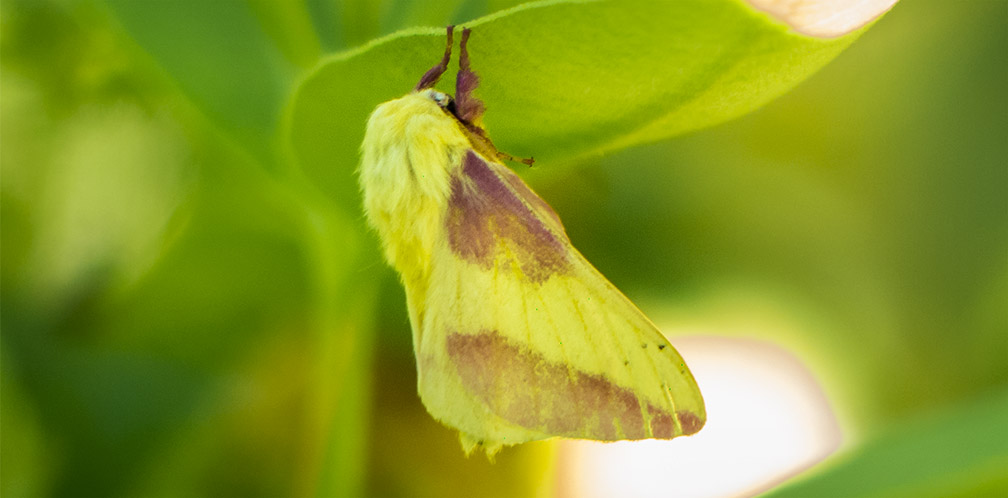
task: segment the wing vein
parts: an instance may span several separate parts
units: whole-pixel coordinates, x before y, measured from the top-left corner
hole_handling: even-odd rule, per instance
[[[673,420],[675,425],[681,429],[676,412],[676,404],[674,399],[669,392],[669,387],[665,382],[662,376],[659,368],[651,354],[648,354],[647,357],[652,368],[653,373],[655,374],[657,383],[662,387],[662,395],[668,403],[671,411],[670,415]],[[645,325],[659,335],[662,340],[668,341],[658,328],[634,305],[623,295],[621,295],[624,305],[634,312],[644,317]],[[643,330],[637,329],[638,339],[642,333],[648,329]]]
[[[653,353],[649,351],[644,353],[644,355],[651,367],[651,373],[653,374],[655,383],[662,387],[662,395],[669,404],[674,422],[678,427],[678,422],[675,412],[675,401],[669,393],[668,388],[663,379],[660,369],[656,363]],[[633,305],[625,295],[618,293],[619,304],[623,305],[627,309],[635,316],[643,316],[643,313]],[[641,342],[646,342],[646,338],[641,336],[649,329],[641,329],[631,323],[627,323],[634,329],[637,340]],[[653,436],[653,432],[650,426],[651,417],[649,408],[648,410],[643,404],[641,409],[646,411],[646,415],[648,422],[648,430]],[[656,333],[661,335],[661,333],[645,316],[645,324]]]
[[[577,378],[575,374],[574,368],[569,359],[566,348],[562,339],[561,330],[557,326],[554,318],[541,293],[536,293],[537,296],[543,309],[558,346],[559,351],[567,371],[568,381],[567,388],[571,398],[573,398],[578,408],[578,417],[583,417],[586,413],[583,404],[583,400],[581,396],[577,396]],[[574,301],[572,296],[572,302]]]
[[[605,310],[607,307],[608,303],[600,294],[595,297],[601,301],[600,311],[601,319],[605,322],[607,331],[612,338],[616,348],[626,360],[631,360],[628,352],[621,343],[611,320]],[[639,401],[638,395],[638,404],[641,411],[642,421],[646,415],[644,406]],[[631,365],[627,365],[632,377],[634,370],[634,366],[631,361]],[[621,425],[620,429],[626,436],[626,429]]]

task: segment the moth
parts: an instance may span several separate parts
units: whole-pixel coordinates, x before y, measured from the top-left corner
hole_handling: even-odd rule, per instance
[[[358,174],[366,217],[382,241],[385,258],[399,273],[405,289],[417,366],[419,396],[432,417],[458,431],[465,454],[482,447],[490,457],[503,446],[556,437],[601,440],[667,439],[697,433],[707,420],[703,398],[687,365],[651,321],[573,247],[556,213],[502,162],[514,158],[497,150],[483,127],[484,104],[473,94],[480,80],[471,68],[467,45],[471,30],[463,29],[454,98],[433,88],[450,63],[454,27],[448,26],[446,50],[440,62],[423,75],[411,93],[378,106],[368,118]]]

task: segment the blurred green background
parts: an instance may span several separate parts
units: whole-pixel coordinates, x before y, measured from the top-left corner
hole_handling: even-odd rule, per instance
[[[26,1],[0,3],[0,134],[2,237],[0,369],[0,494],[7,496],[525,495],[549,489],[554,447],[542,442],[504,451],[495,465],[462,455],[455,434],[429,417],[416,397],[411,339],[401,290],[358,213],[322,194],[291,165],[277,132],[291,84],[323,54],[354,47],[403,27],[466,21],[517,2],[442,2],[435,9],[408,2],[234,2]],[[533,168],[522,175],[559,212],[575,245],[653,318],[672,317],[719,331],[762,310],[798,326],[753,335],[796,351],[821,380],[849,436],[844,460],[811,471],[791,488],[794,494],[994,495],[1008,488],[1008,303],[1008,3],[1003,0],[917,1],[902,2],[834,61],[786,96],[739,120],[663,143],[627,149],[585,162]],[[241,86],[218,76],[220,64],[244,79]]]

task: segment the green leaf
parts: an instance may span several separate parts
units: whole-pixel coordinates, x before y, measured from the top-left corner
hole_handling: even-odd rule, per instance
[[[275,131],[280,109],[295,74],[293,67],[311,57],[313,40],[309,36],[293,37],[281,40],[280,48],[269,34],[306,23],[292,7],[291,14],[282,16],[274,15],[265,20],[258,18],[252,5],[234,0],[171,2],[141,2],[130,0],[107,0],[107,4],[127,31],[168,73],[200,108],[227,130],[247,143],[258,144]],[[257,12],[264,14],[271,11],[261,6]]]
[[[908,421],[859,447],[853,454],[840,455],[833,460],[833,465],[814,477],[783,488],[771,495],[776,498],[818,496],[905,496],[909,497],[946,496],[1004,496],[1008,489],[1008,437],[1008,389],[922,419]]]
[[[523,0],[411,0],[306,0],[315,25],[329,50],[337,50],[362,44],[375,38],[412,26],[443,26],[449,24],[456,24],[520,4]]]
[[[500,149],[517,156],[535,156],[539,167],[552,167],[558,162],[647,142],[656,141],[732,119],[754,109],[811,75],[854,40],[858,32],[834,39],[819,39],[798,35],[783,24],[737,0],[692,0],[671,2],[635,1],[562,2],[556,1],[527,4],[464,24],[474,30],[469,46],[474,68],[482,79],[478,95],[487,103],[486,127]],[[288,125],[294,152],[308,175],[332,195],[356,200],[353,172],[368,113],[378,104],[409,92],[423,73],[438,60],[444,49],[444,29],[411,29],[377,41],[362,48],[326,59],[302,81],[291,103]],[[447,74],[438,87],[453,89],[453,76]]]

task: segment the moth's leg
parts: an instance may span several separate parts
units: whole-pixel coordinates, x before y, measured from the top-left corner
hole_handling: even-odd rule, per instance
[[[453,34],[454,26],[447,26],[447,42],[445,51],[442,60],[436,65],[427,71],[422,77],[414,90],[418,91],[433,87],[447,69],[448,64],[450,60],[451,51],[453,43]]]
[[[498,157],[502,159],[507,160],[514,162],[520,162],[529,166],[532,166],[534,162],[534,158],[531,157],[527,158],[517,158],[509,154],[497,150]]]

